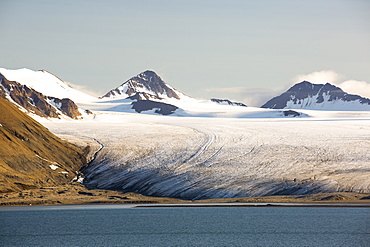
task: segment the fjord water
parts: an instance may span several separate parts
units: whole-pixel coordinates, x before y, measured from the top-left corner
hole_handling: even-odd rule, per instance
[[[116,206],[59,206],[57,207],[28,207],[0,208],[0,246],[7,246],[369,246],[370,240],[370,208],[332,208],[286,207],[225,207],[201,208],[197,207],[183,208],[131,208]]]

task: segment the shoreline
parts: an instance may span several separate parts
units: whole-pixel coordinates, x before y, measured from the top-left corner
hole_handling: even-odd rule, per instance
[[[200,207],[204,208],[211,207],[362,207],[370,207],[370,203],[331,203],[333,202],[327,203],[300,203],[296,202],[296,203],[292,202],[292,203],[239,203],[223,203],[225,204],[211,203],[206,204],[200,203],[178,204],[160,204],[142,205],[138,205],[134,208],[173,208],[194,207]]]
[[[175,208],[265,208],[267,207],[272,208],[281,207],[285,208],[287,207],[304,208],[302,207],[311,208],[370,208],[370,203],[257,203],[259,204],[251,203],[186,203],[182,204],[174,203],[164,204],[161,203],[157,204],[84,204],[62,205],[45,205],[23,206],[6,206],[0,207],[0,211],[20,211],[47,210],[76,210],[107,209],[129,209],[170,208],[174,209]]]
[[[303,195],[285,195],[254,197],[232,198],[208,199],[195,201],[164,197],[157,197],[145,196],[137,193],[97,189],[91,190],[87,189],[84,185],[77,183],[73,183],[50,187],[46,187],[15,192],[0,193],[0,208],[4,207],[29,206],[47,206],[70,205],[125,205],[129,207],[137,206],[138,207],[370,207],[370,193],[365,194],[349,192],[343,192],[323,193]]]

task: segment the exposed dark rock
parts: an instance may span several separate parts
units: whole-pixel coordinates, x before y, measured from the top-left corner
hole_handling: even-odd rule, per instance
[[[89,192],[79,191],[78,194],[90,196],[94,196],[94,194]]]
[[[138,100],[140,101],[133,102],[132,105],[132,110],[133,108],[136,112],[141,113],[142,111],[146,111],[155,109],[155,113],[161,114],[164,115],[169,115],[174,113],[174,112],[179,108],[173,105],[160,102],[153,101],[149,100]]]
[[[56,109],[47,102],[47,98],[40,93],[28,87],[17,82],[12,81],[8,81],[5,77],[0,74],[0,86],[3,90],[3,93],[0,95],[7,100],[7,95],[17,104],[28,111],[40,116],[43,117],[59,118],[59,114],[58,114]]]
[[[229,105],[241,106],[246,107],[248,106],[242,103],[237,102],[233,102],[227,99],[211,99],[212,102],[219,103],[219,104],[226,103]]]
[[[37,91],[27,86],[14,81],[10,81],[5,78],[1,73],[0,76],[0,97],[6,99],[10,99],[18,105],[23,108],[27,111],[35,114],[42,117],[60,118],[60,113],[57,111],[60,110],[64,114],[72,118],[76,118],[81,115],[76,104],[72,100],[68,99],[60,99],[52,97],[45,96]]]
[[[70,117],[75,119],[82,115],[81,114],[78,109],[78,106],[72,100],[67,98],[61,99],[56,98],[52,97],[47,97],[50,99],[55,103],[56,107],[60,110],[66,115]]]
[[[338,201],[343,200],[347,200],[347,198],[343,196],[339,195],[331,195],[326,197],[325,197],[321,199],[322,201],[331,200]]]
[[[284,116],[289,116],[296,117],[301,116],[301,113],[291,110],[286,110],[288,111],[283,111]]]
[[[148,70],[130,79],[122,84],[117,88],[110,91],[101,98],[123,95],[128,95],[129,97],[134,96],[137,92],[149,91],[153,96],[160,97],[160,95],[166,95],[166,97],[180,99],[180,96],[176,92],[176,91],[167,85],[155,72]]]
[[[129,97],[131,100],[139,100],[137,101],[142,100],[159,100],[163,99],[157,96],[153,95],[143,92],[139,92],[135,94],[134,95]]]
[[[354,95],[346,93],[341,89],[329,83],[323,84],[313,84],[307,81],[302,82],[297,84],[292,87],[287,91],[279,96],[273,98],[260,107],[264,108],[279,109],[283,109],[287,107],[287,103],[291,101],[295,104],[300,105],[301,103],[301,108],[309,107],[309,105],[303,105],[303,101],[306,99],[316,97],[316,101],[312,102],[314,104],[318,103],[323,103],[326,97],[329,102],[337,100],[341,100],[345,102],[358,101],[362,104],[369,105],[370,107],[370,99],[365,98],[358,95]]]

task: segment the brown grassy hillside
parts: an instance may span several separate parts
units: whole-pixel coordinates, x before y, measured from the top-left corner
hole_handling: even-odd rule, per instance
[[[0,97],[0,192],[13,191],[19,191],[24,189],[37,188],[44,186],[56,185],[62,183],[71,181],[75,177],[76,173],[85,163],[83,151],[77,147],[66,142],[55,136],[40,124],[19,110],[12,104],[8,101]],[[50,166],[57,169],[52,170]]]

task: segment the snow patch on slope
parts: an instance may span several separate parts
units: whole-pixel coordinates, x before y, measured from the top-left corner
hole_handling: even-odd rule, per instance
[[[359,111],[363,110],[364,111],[370,111],[370,105],[361,103],[360,100],[346,101],[341,100],[343,99],[329,100],[330,95],[324,93],[323,95],[324,101],[320,103],[317,103],[318,99],[318,95],[311,96],[297,101],[296,103],[293,98],[287,102],[285,109],[297,109],[318,110],[322,110],[343,111],[350,111],[355,109]]]

